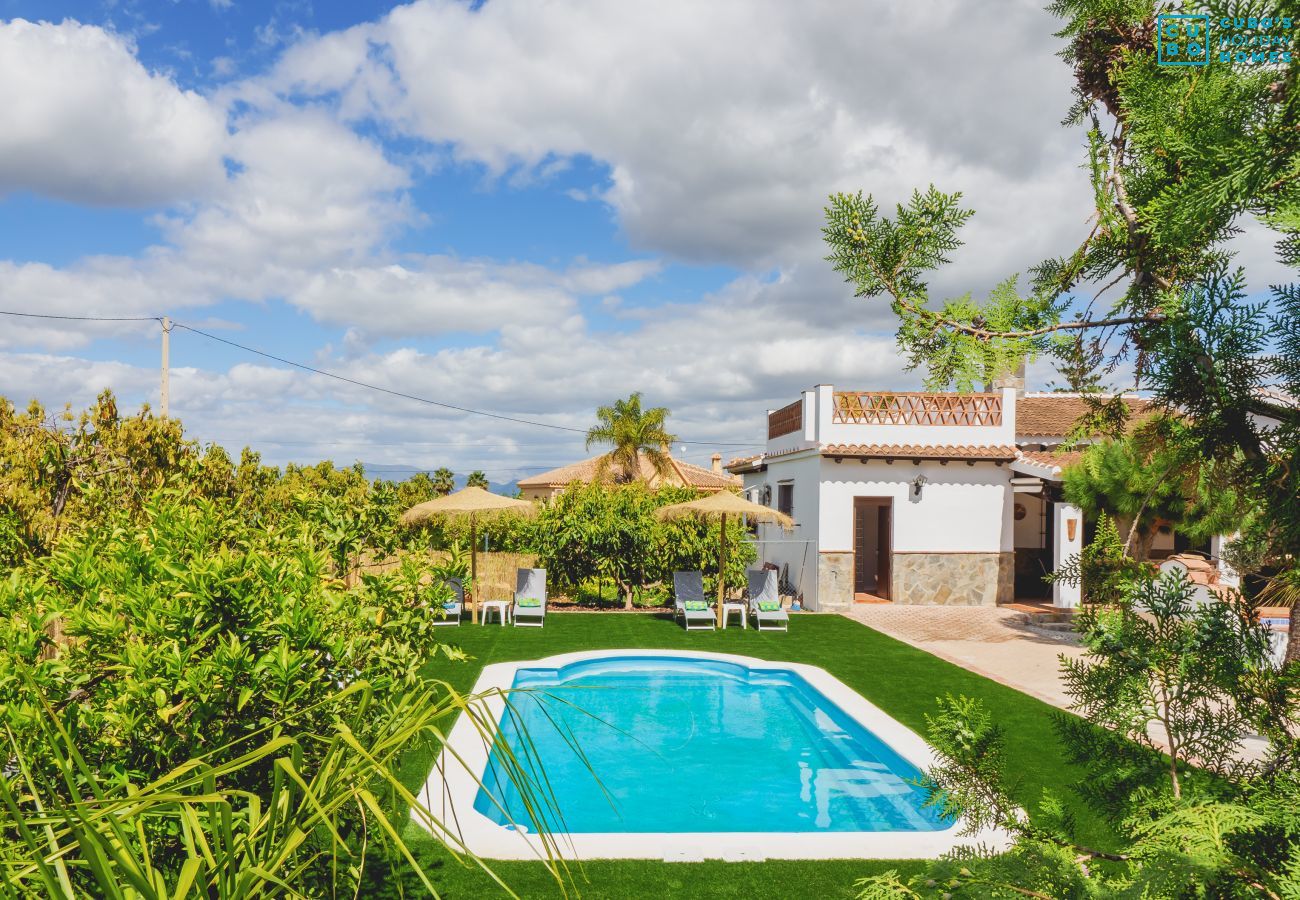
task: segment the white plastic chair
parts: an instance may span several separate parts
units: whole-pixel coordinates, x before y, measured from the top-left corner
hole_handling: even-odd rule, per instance
[[[434,612],[433,624],[440,626],[459,626],[464,607],[464,587],[460,578],[449,578],[444,582],[453,592],[453,601],[441,605]],[[436,615],[439,609],[443,612],[442,616]]]

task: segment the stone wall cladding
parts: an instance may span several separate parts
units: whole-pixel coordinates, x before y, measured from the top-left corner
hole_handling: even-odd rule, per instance
[[[893,602],[900,604],[964,606],[990,606],[1014,600],[1014,553],[895,553],[892,557]]]
[[[847,611],[853,607],[854,554],[850,552],[823,552],[819,555],[818,577],[817,610],[822,612],[839,611]]]

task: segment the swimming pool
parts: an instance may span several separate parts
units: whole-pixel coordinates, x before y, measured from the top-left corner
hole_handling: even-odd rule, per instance
[[[627,655],[572,663],[561,668],[520,668],[514,676],[514,694],[501,731],[503,741],[539,784],[543,773],[554,789],[557,808],[546,823],[549,830],[571,833],[613,832],[932,831],[949,826],[923,805],[922,772],[813,688],[799,675],[787,670],[759,670],[716,660]],[[473,808],[501,825],[529,822],[529,813],[507,776],[498,752],[493,753]]]
[[[498,746],[463,721],[454,728],[422,798],[454,833],[442,833],[484,857],[525,858],[541,850],[535,824],[503,770],[501,744],[551,791],[554,806],[539,823],[556,836],[560,849],[582,857],[703,858],[899,858],[936,856],[964,843],[1003,844],[1006,836],[990,833],[962,837],[960,823],[942,820],[924,804],[924,791],[916,783],[934,758],[925,742],[823,670],[803,665],[688,651],[597,651],[486,667],[474,691],[507,690],[510,700],[494,699],[490,718],[500,726]]]

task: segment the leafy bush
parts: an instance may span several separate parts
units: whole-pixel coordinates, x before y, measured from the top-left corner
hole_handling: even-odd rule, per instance
[[[1131,585],[1151,570],[1149,565],[1136,562],[1124,551],[1124,545],[1113,520],[1103,512],[1098,517],[1096,535],[1080,552],[1070,557],[1055,571],[1046,576],[1049,582],[1059,581],[1074,586],[1082,585],[1082,596],[1085,603],[1114,604],[1120,602]]]
[[[589,579],[609,579],[615,583],[629,610],[650,586],[670,582],[674,570],[703,570],[716,585],[719,544],[719,524],[685,519],[662,523],[653,515],[658,508],[692,499],[699,495],[691,489],[664,487],[652,491],[639,481],[615,486],[574,484],[544,504],[536,521],[535,546],[539,561],[556,584],[575,590]],[[755,558],[740,521],[728,522],[727,585],[736,587],[744,583],[744,568]]]
[[[1158,579],[1138,578],[1115,605],[1088,609],[1076,621],[1088,653],[1082,660],[1063,660],[1067,690],[1082,718],[1062,714],[1057,721],[1068,760],[1089,772],[1076,788],[1083,799],[1115,826],[1120,847],[1095,848],[1077,843],[1073,819],[1059,798],[1045,793],[1033,818],[1012,799],[1015,774],[1007,768],[1004,750],[1008,735],[977,700],[947,697],[926,723],[938,762],[927,774],[928,801],[950,819],[962,817],[970,833],[981,827],[1001,828],[1015,840],[1008,853],[994,854],[969,846],[907,878],[891,871],[858,882],[860,900],[972,897],[1300,897],[1300,780],[1295,766],[1298,728],[1294,716],[1297,672],[1272,668],[1266,661],[1267,635],[1238,595],[1200,606],[1192,604],[1187,579],[1176,573]],[[1239,753],[1243,738],[1252,733],[1266,734],[1271,742],[1264,760],[1250,761]]]
[[[29,758],[41,760],[39,721],[53,708],[103,784],[139,783],[265,728],[273,735],[286,727],[323,732],[348,711],[333,700],[341,687],[360,681],[368,682],[381,702],[416,684],[416,672],[433,650],[427,631],[429,591],[413,594],[398,576],[355,591],[338,590],[330,578],[330,561],[303,533],[259,532],[228,507],[166,489],[150,501],[138,526],[119,513],[101,528],[88,528],[66,541],[50,556],[30,561],[0,585],[0,706],[17,744]],[[253,791],[270,789],[270,771],[245,769],[237,788]]]

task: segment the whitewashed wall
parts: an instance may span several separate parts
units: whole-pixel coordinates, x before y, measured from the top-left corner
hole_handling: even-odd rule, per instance
[[[930,460],[914,466],[910,461],[896,460],[892,465],[880,460],[834,462],[827,458],[821,461],[820,544],[823,551],[853,551],[853,500],[860,496],[893,498],[893,549],[897,552],[996,552],[1013,550],[1010,468],[982,462],[970,467],[963,462],[951,462],[946,465]],[[921,473],[927,478],[919,499],[911,497],[911,482]]]
[[[877,425],[859,424],[833,424],[835,386],[819,385],[802,393],[800,399],[803,405],[803,425],[802,430],[770,440],[765,448],[769,454],[826,444],[1011,445],[1015,445],[1015,390],[1007,388],[1002,391],[1002,422],[996,426]]]

